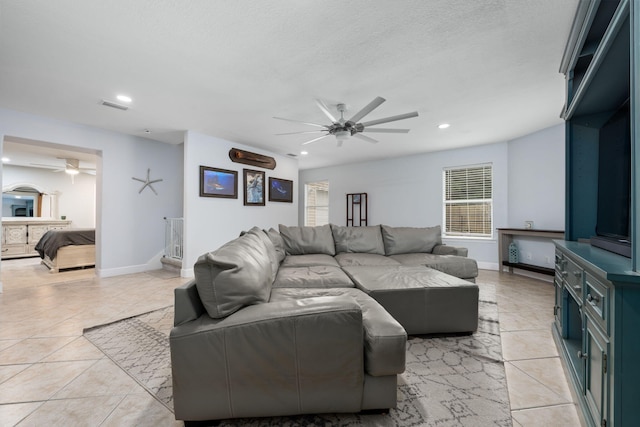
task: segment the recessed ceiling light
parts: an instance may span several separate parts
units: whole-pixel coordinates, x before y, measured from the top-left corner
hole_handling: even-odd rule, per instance
[[[300,154],[303,155],[308,155],[308,152],[306,151],[301,151]]]
[[[441,129],[445,129],[450,127],[450,124],[447,123],[443,123],[437,126],[439,127],[437,128]]]
[[[117,99],[122,102],[128,103],[132,102],[132,98],[126,95],[117,95]]]
[[[5,163],[10,162],[10,158],[6,157],[2,157],[2,159],[1,159],[3,163]]]

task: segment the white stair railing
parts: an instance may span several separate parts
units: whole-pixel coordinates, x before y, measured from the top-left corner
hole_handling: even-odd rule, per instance
[[[165,247],[164,256],[173,259],[182,260],[183,254],[183,218],[165,218]]]

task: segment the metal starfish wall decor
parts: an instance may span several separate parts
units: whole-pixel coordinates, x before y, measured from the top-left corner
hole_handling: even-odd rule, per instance
[[[151,180],[150,177],[150,169],[147,170],[147,175],[146,179],[147,180],[138,178],[132,177],[132,179],[140,182],[145,183],[144,184],[139,191],[139,195],[145,188],[149,187],[156,195],[158,194],[154,188],[153,188],[152,184],[155,183],[163,181],[162,179]]]

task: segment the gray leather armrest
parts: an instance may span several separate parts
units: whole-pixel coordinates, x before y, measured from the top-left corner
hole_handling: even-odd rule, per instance
[[[456,247],[442,244],[440,245],[436,245],[431,252],[435,255],[454,255],[458,256],[467,257],[468,253],[468,249],[464,247]]]
[[[204,307],[201,302],[194,279],[191,281],[174,289],[175,302],[174,327],[190,321],[195,320],[201,316],[205,311]]]
[[[358,304],[351,298],[328,296],[259,304],[244,308],[223,319],[212,319],[206,316],[173,328],[170,335],[170,343],[173,374],[174,404],[176,419],[204,419],[330,412],[337,407],[344,411],[358,411],[361,404],[364,373],[362,312]],[[198,413],[201,408],[207,408],[207,413]]]

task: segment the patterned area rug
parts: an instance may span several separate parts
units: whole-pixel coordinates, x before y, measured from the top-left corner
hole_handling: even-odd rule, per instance
[[[454,336],[410,336],[407,345],[407,369],[398,379],[398,406],[387,414],[330,414],[221,421],[214,424],[221,426],[466,426],[512,426],[501,346],[494,285],[480,284],[479,329],[474,335]],[[167,408],[173,411],[170,359],[168,336],[173,320],[173,306],[156,311],[85,330],[85,336]]]

